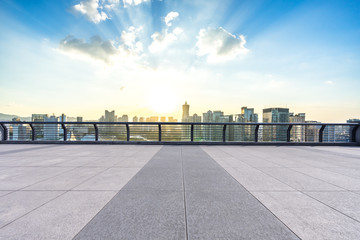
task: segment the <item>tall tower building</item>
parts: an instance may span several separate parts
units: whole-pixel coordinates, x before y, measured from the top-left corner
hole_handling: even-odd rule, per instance
[[[187,103],[186,101],[184,105],[182,105],[182,122],[188,122],[189,120],[189,109],[190,107]]]
[[[305,125],[296,125],[292,127],[291,136],[291,141],[294,142],[305,142]],[[305,123],[305,113],[300,113],[295,115],[292,113],[290,113],[289,118],[289,122],[292,123]]]
[[[267,109],[263,109],[263,122],[266,123],[288,123],[289,121],[289,109],[287,108],[265,108]],[[263,140],[266,141],[286,141],[287,126],[266,126],[266,124],[263,128]]]

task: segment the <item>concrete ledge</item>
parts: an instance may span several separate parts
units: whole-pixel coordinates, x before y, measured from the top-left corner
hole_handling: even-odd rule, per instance
[[[103,145],[236,145],[249,146],[253,145],[260,146],[359,146],[360,142],[350,142],[346,143],[342,142],[335,143],[331,142],[332,143],[307,142],[303,143],[299,142],[191,142],[187,141],[181,142],[170,142],[164,141],[160,142],[156,141],[128,141],[130,142],[124,141],[0,141],[0,144],[65,144],[63,145],[69,144],[73,144],[86,145],[90,144]],[[357,140],[360,140],[360,127],[357,133]]]

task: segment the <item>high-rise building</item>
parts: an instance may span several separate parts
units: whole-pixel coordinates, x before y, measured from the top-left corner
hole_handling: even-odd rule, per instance
[[[289,121],[289,109],[287,108],[265,108],[267,109],[263,109],[263,122],[266,123],[288,123]],[[263,138],[262,136],[263,141],[286,141],[287,134],[287,126],[272,126],[264,125],[263,128]]]
[[[135,122],[139,122],[139,120],[137,116],[134,116],[132,121]]]
[[[33,127],[34,127],[35,135],[36,139],[42,139],[44,136],[44,124],[34,124]],[[32,114],[32,122],[44,122],[44,119],[48,117],[48,114]]]
[[[12,131],[13,135],[12,136],[12,140],[24,140],[26,139],[27,127],[21,124],[12,124]],[[20,122],[20,119],[18,118],[13,118],[12,121],[15,122]]]
[[[305,128],[305,141],[308,142],[318,142],[319,140],[319,130],[321,126],[319,125],[306,125]],[[318,123],[320,122],[314,121],[305,121],[305,123]]]
[[[305,142],[305,125],[294,125],[291,130],[291,132],[290,141],[295,142]],[[289,116],[289,122],[292,123],[305,123],[305,113],[299,113],[295,115],[293,114],[295,113],[290,113]]]
[[[189,109],[190,107],[187,103],[186,101],[184,105],[182,105],[182,122],[188,122],[189,120]]]
[[[241,125],[239,126],[234,127],[234,139],[237,141],[254,141],[255,127],[254,125]],[[246,123],[254,123],[258,122],[258,114],[254,112],[254,108],[241,107],[241,114],[237,114],[235,117],[235,122]]]
[[[115,122],[117,118],[117,115],[116,117],[115,112],[114,110],[110,112],[111,111],[105,110],[105,114],[104,118],[105,122]]]
[[[122,117],[119,117],[118,120],[120,122],[128,122],[129,120],[129,119],[128,115],[122,115]]]
[[[47,140],[59,140],[59,126],[56,124],[45,124],[44,129],[44,139]],[[48,117],[46,117],[44,118],[44,122],[58,122],[58,117],[52,116]]]
[[[77,122],[83,122],[83,117],[77,117]]]

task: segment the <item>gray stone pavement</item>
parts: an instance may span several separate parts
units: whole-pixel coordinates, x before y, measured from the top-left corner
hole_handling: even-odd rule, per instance
[[[360,148],[356,147],[239,146],[166,146],[122,145],[15,145],[0,145],[0,239],[209,239],[360,239]]]

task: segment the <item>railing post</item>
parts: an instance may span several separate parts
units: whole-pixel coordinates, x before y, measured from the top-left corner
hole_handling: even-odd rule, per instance
[[[2,141],[7,141],[8,139],[8,131],[6,126],[4,125],[6,124],[0,124],[1,128],[2,126],[3,132]]]
[[[98,141],[99,137],[99,133],[98,129],[97,124],[92,124],[94,125],[95,135],[95,141]]]
[[[289,125],[287,131],[287,142],[290,142],[291,138],[291,130],[293,126],[294,125]]]
[[[127,136],[127,142],[131,141],[130,140],[130,131],[129,124],[126,124]]]
[[[159,130],[158,141],[161,142],[162,141],[161,134],[162,136],[161,125],[162,124],[158,124],[158,132]]]
[[[66,124],[61,124],[64,134],[63,139],[63,141],[67,141],[67,129],[65,125]]]
[[[223,130],[223,142],[226,142],[226,129],[227,125],[225,124],[224,123]]]
[[[356,142],[356,133],[359,127],[360,126],[355,126],[349,129],[352,129],[351,134],[350,142],[351,141],[352,142]]]
[[[255,128],[255,142],[258,142],[258,134],[259,126],[261,126],[257,124]]]
[[[33,125],[34,124],[29,124],[30,127],[32,132],[32,141],[35,141],[35,138],[36,134],[35,129]]]
[[[326,126],[327,125],[322,125],[319,131],[319,142],[323,142],[323,133]]]
[[[195,125],[191,124],[191,142],[193,142],[194,138],[193,140],[194,134],[194,126]]]

